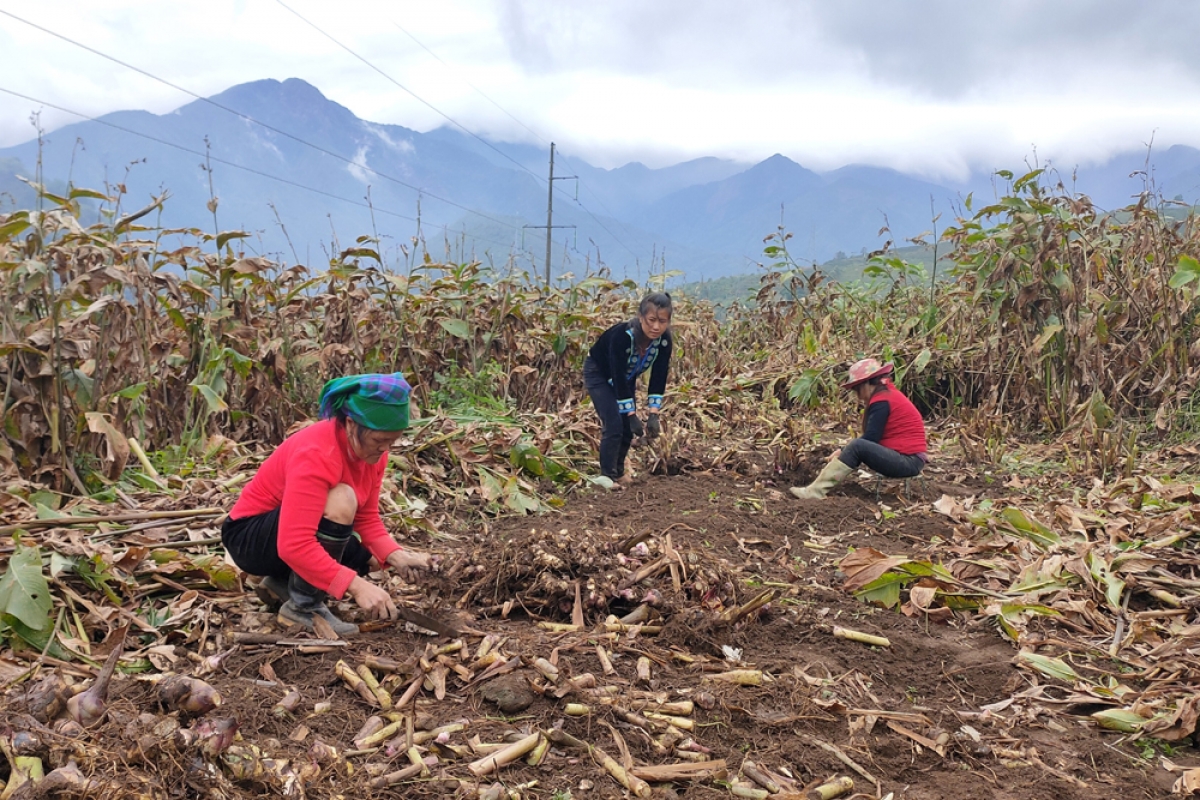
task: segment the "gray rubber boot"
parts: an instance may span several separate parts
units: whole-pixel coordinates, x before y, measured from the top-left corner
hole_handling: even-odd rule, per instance
[[[251,584],[252,589],[263,604],[270,610],[277,610],[281,605],[290,599],[287,578],[275,576],[266,576]]]
[[[290,599],[279,609],[278,620],[283,625],[301,625],[310,631],[314,629],[313,620],[314,616],[319,616],[325,620],[340,637],[352,636],[359,632],[358,626],[340,619],[329,610],[325,603],[328,596],[325,592],[317,589],[293,572],[288,581]]]
[[[293,572],[288,581],[288,599],[280,609],[277,621],[287,625],[299,624],[309,630],[313,630],[313,616],[319,616],[325,620],[340,637],[352,636],[359,632],[358,626],[340,619],[329,610],[325,603],[329,596],[325,592],[315,587]],[[346,537],[329,535],[318,526],[317,537],[318,541],[334,560],[340,564],[349,536],[348,528]]]

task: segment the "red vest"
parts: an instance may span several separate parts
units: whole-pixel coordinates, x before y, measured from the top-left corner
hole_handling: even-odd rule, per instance
[[[879,391],[871,397],[869,403],[884,401],[889,403],[889,413],[880,444],[903,455],[912,455],[927,452],[927,441],[922,417],[910,400],[893,385],[889,383],[886,391]]]

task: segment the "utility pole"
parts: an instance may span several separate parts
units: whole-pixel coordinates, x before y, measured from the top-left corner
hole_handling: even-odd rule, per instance
[[[551,271],[552,239],[551,235],[553,230],[552,221],[554,178],[554,165],[555,143],[551,142],[550,149],[548,186],[548,198],[546,234],[546,254],[545,267],[547,288],[551,283]]]
[[[551,142],[550,147],[548,188],[547,222],[545,226],[525,225],[525,228],[546,228],[546,247],[545,278],[547,289],[551,283],[552,231],[555,228],[575,228],[575,225],[553,225],[553,203],[554,181],[559,180],[576,179],[578,176],[554,176],[554,165],[555,143]]]

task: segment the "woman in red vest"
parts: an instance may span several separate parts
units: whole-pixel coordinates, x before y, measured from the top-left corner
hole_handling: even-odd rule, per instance
[[[919,474],[927,462],[927,442],[924,424],[919,412],[907,397],[899,391],[889,377],[895,371],[892,364],[882,365],[877,359],[867,358],[857,362],[850,368],[848,381],[841,386],[854,391],[865,408],[862,435],[840,449],[813,482],[804,487],[792,487],[789,493],[800,499],[820,499],[825,497],[829,490],[862,464],[882,475],[891,478],[907,478]]]

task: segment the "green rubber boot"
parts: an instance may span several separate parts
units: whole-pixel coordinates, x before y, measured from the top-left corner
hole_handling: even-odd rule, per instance
[[[793,487],[788,490],[797,499],[808,500],[825,498],[829,490],[851,473],[854,470],[835,457],[809,485],[804,487]]]

